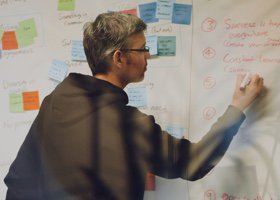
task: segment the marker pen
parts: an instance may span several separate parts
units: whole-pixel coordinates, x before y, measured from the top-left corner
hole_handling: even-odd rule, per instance
[[[244,90],[247,85],[249,84],[251,80],[250,79],[250,72],[247,72],[245,76],[240,85],[240,90]]]

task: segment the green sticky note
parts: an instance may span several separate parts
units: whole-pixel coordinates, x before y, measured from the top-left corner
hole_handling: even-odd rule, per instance
[[[24,112],[23,105],[23,98],[22,94],[10,94],[9,97],[9,103],[10,112]]]
[[[175,56],[176,54],[176,36],[159,36],[158,39],[158,56]]]
[[[4,33],[4,30],[0,28],[0,42],[2,39],[2,37]]]
[[[33,37],[37,37],[36,23],[35,22],[34,18],[32,18],[19,22],[19,27],[20,31],[26,35],[29,35]]]
[[[21,32],[19,31],[21,30],[16,30],[16,35],[18,43],[18,47],[21,48],[26,47],[30,45],[34,44],[34,37],[30,36],[31,35],[26,35]]]
[[[19,47],[20,48],[28,46],[32,44],[34,44],[34,38],[37,37],[38,33],[37,35],[36,25],[34,19],[35,18],[31,18],[20,22],[19,25],[19,26],[16,30],[16,35]]]
[[[75,0],[58,0],[58,10],[61,11],[71,11],[75,10]]]

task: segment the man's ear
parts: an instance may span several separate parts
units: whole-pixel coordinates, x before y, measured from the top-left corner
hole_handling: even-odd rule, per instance
[[[119,68],[121,68],[126,61],[126,57],[120,50],[116,50],[113,55],[113,56],[112,60],[115,65]]]

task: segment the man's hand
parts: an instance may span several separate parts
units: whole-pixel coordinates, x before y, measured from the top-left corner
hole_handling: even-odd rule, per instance
[[[236,107],[242,111],[243,111],[259,96],[262,91],[264,87],[263,78],[261,77],[257,74],[255,74],[249,77],[250,81],[248,83],[244,88],[240,89],[240,86],[242,82],[245,77],[245,73],[244,75],[239,74],[237,77],[235,90],[233,95],[231,105]]]

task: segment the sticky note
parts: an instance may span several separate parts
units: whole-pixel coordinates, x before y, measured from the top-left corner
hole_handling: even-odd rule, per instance
[[[4,31],[2,38],[2,49],[5,50],[11,50],[18,49],[18,44],[16,36],[15,31]]]
[[[142,107],[147,105],[146,86],[140,86],[138,87],[129,87],[127,90],[129,101],[129,105],[136,107]]]
[[[38,34],[37,33],[36,26],[34,18],[29,18],[31,19],[24,20],[19,22],[19,29],[21,29],[21,30],[24,34],[25,35],[29,35],[33,37],[37,37]]]
[[[38,34],[37,33],[36,26],[34,18],[32,18],[19,22],[19,26],[16,30],[16,35],[19,46],[19,48],[25,47],[30,45],[33,44],[34,44],[34,38],[37,37]]]
[[[0,26],[0,40],[2,40],[2,37],[4,33],[4,31]]]
[[[83,43],[82,41],[72,40],[72,47],[71,54],[72,60],[81,61],[86,61],[86,56],[84,50]]]
[[[176,36],[158,36],[158,56],[175,56],[176,54]]]
[[[157,6],[156,17],[160,19],[166,19],[171,20],[172,16],[173,6],[175,0],[158,0],[157,2]]]
[[[192,6],[193,5],[181,4],[174,3],[173,10],[172,23],[179,24],[184,24],[189,25],[191,22]]]
[[[16,33],[18,43],[18,47],[21,48],[26,47],[30,45],[34,44],[34,37],[33,37],[29,35],[25,35],[19,32],[21,31],[17,30]]]
[[[75,10],[75,0],[58,0],[58,11],[71,11]]]
[[[68,65],[64,62],[57,60],[53,60],[51,66],[49,70],[48,77],[56,81],[60,82],[66,77],[68,70]]]
[[[125,10],[119,11],[122,13],[134,15],[138,16],[137,15],[137,9],[128,9],[130,10]]]
[[[0,43],[0,60],[2,57],[2,43]]]
[[[167,126],[166,131],[171,135],[177,138],[182,138],[184,134],[184,128],[180,127],[172,126]]]
[[[146,44],[150,49],[150,55],[157,55],[158,53],[158,36],[147,36],[146,39]]]
[[[39,92],[37,91],[32,91],[28,92],[24,92],[22,93],[23,97],[23,105],[24,111],[33,110],[38,110],[40,106],[39,105]]]
[[[24,112],[23,105],[23,98],[22,94],[10,94],[9,97],[9,108],[10,112]]]
[[[145,23],[159,22],[157,21],[159,21],[157,17],[156,19],[156,10],[157,6],[156,2],[151,2],[153,3],[148,3],[139,5],[140,17]]]
[[[151,173],[147,173],[146,175],[145,184],[145,190],[148,191],[155,191],[156,184],[155,175]]]

